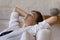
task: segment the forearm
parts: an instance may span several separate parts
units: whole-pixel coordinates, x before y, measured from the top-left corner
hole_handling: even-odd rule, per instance
[[[25,17],[27,14],[25,11],[17,7],[15,7],[15,11],[19,13],[19,15]]]
[[[45,20],[48,24],[53,25],[57,20],[57,16],[53,16]]]
[[[10,18],[9,24],[9,28],[13,29],[14,30],[20,28],[19,23],[20,25],[19,20],[19,14],[16,12],[12,12]]]
[[[50,8],[50,13],[52,17],[51,17],[47,19],[46,18],[46,22],[47,22],[52,25],[53,24],[56,22],[58,17],[57,16],[59,15],[60,11],[58,8],[52,8],[51,10]]]

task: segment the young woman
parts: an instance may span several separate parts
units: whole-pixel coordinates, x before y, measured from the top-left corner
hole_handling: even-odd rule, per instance
[[[27,13],[21,9],[17,7],[15,7],[12,13],[10,18],[9,27],[10,30],[13,30],[13,32],[9,33],[9,34],[3,35],[5,37],[5,39],[9,39],[9,40],[19,40],[21,38],[21,36],[25,31],[28,31],[31,35],[35,36],[37,32],[42,29],[47,29],[47,28],[50,28],[52,24],[53,25],[57,21],[57,16],[55,14],[57,14],[58,15],[59,14],[59,11],[57,12],[58,9],[56,10],[56,9],[53,9],[53,10],[56,10],[55,12],[57,13],[51,15],[53,15],[52,17],[48,18],[49,19],[43,20],[43,18],[40,12],[39,11],[35,11],[35,10],[31,11],[31,13]],[[21,16],[24,17],[24,22],[23,22],[23,25],[22,28],[20,28],[20,23],[19,23],[19,16]],[[1,40],[3,37],[1,36]],[[52,13],[54,13],[53,11]],[[11,29],[10,29],[11,28]]]

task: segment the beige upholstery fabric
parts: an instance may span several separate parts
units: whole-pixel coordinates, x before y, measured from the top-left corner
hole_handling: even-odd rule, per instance
[[[26,31],[26,32],[23,33],[21,39],[19,40],[34,40],[34,38],[30,33]]]
[[[51,34],[52,36],[51,31],[52,30],[46,29],[42,29],[40,32],[39,30],[36,36],[36,39],[39,40],[51,40]]]

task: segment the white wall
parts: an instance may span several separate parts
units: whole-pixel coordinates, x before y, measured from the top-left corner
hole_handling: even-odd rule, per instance
[[[60,0],[0,0],[0,31],[1,31],[7,27],[8,27],[8,23],[10,15],[14,6],[18,6],[19,8],[23,9],[27,12],[30,12],[32,10],[37,10],[41,12],[43,16],[44,15],[50,15],[49,12],[50,7],[51,8],[55,8],[56,7],[60,9]],[[60,40],[60,25],[55,25],[52,27],[53,33],[53,37],[54,39],[52,40]]]

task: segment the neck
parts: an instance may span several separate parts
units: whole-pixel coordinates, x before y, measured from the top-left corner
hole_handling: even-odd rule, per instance
[[[26,27],[30,25],[28,24],[23,24],[23,28],[25,28]]]

